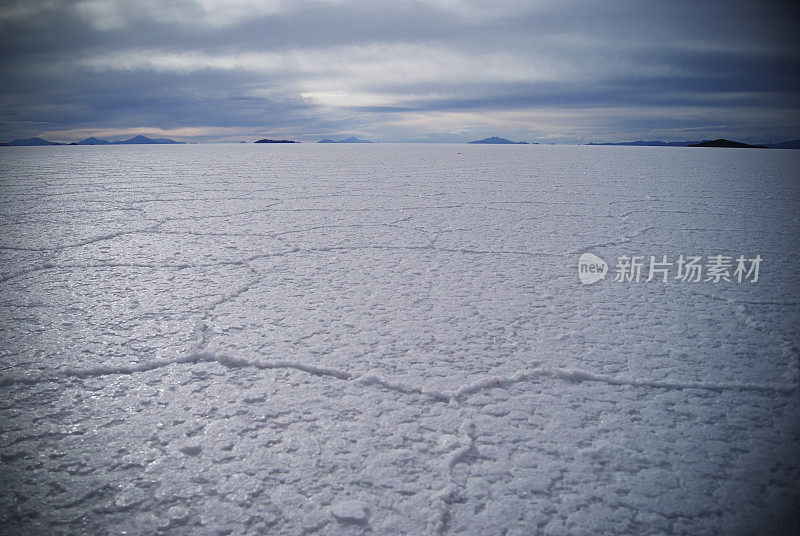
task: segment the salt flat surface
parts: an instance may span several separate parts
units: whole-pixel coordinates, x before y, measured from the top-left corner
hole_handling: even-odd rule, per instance
[[[798,509],[800,293],[799,151],[666,148],[429,145],[243,145],[2,148],[0,184],[0,534],[467,534],[785,534]],[[588,250],[614,265],[620,255],[762,255],[759,282],[614,282],[612,278],[585,287],[577,279],[577,258]]]

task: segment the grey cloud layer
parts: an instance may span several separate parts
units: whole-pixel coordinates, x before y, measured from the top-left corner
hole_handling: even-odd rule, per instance
[[[795,11],[778,3],[728,2],[534,2],[500,1],[356,2],[321,0],[312,2],[187,0],[175,2],[72,1],[35,2],[5,2],[0,9],[0,74],[7,82],[0,92],[0,136],[45,135],[56,138],[140,128],[199,140],[232,139],[277,133],[303,138],[345,133],[390,140],[463,140],[487,133],[543,140],[617,139],[652,135],[667,139],[723,135],[745,139],[798,138],[798,43],[794,35]]]

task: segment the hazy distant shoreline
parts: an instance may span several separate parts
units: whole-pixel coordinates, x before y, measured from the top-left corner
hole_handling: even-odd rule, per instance
[[[625,142],[596,142],[565,144],[559,144],[519,141],[515,142],[504,138],[494,136],[487,138],[466,142],[381,142],[388,143],[443,144],[496,145],[562,145],[647,147],[695,147],[800,149],[800,140],[791,140],[774,143],[766,143],[750,144],[723,139],[711,140],[699,140],[675,142],[668,142],[659,140],[645,141],[641,140]],[[0,143],[0,146],[58,146],[87,145],[91,146],[122,145],[171,145],[224,143],[225,144],[241,144],[250,143],[245,141],[233,142],[187,142],[177,141],[167,138],[149,138],[145,136],[139,135],[125,140],[113,141],[91,137],[77,142],[54,142],[38,137],[17,139],[10,142]],[[352,137],[337,141],[326,138],[315,142],[309,141],[260,139],[251,143],[262,144],[364,144],[382,143]]]

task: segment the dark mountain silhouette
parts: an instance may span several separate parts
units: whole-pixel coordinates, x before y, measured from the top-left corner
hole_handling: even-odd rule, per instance
[[[126,140],[114,142],[112,143],[117,144],[181,144],[184,142],[179,142],[169,139],[163,138],[159,138],[153,139],[140,135],[136,136]]]
[[[684,141],[680,142],[650,141],[612,142],[594,142],[586,144],[588,145],[636,146],[678,147],[753,147],[758,148],[763,147],[770,148],[793,149],[800,149],[800,140],[793,140],[775,143],[765,143],[757,145],[752,145],[721,139],[720,140]]]
[[[298,142],[291,140],[280,140],[264,139],[260,139],[262,140],[258,140],[254,143],[298,143]]]
[[[170,139],[162,138],[153,139],[140,135],[126,140],[111,142],[107,140],[90,137],[76,143],[61,143],[53,142],[36,137],[24,139],[19,139],[9,142],[4,145],[13,146],[42,146],[65,145],[101,145],[124,144],[181,144],[184,142],[178,142]]]
[[[717,140],[706,141],[699,143],[689,145],[689,147],[709,147],[732,148],[767,148],[762,145],[752,145],[739,142],[732,141],[724,139],[715,139]]]
[[[528,144],[528,142],[514,142],[510,140],[494,136],[479,140],[468,142],[471,144]]]
[[[354,137],[350,137],[345,139],[337,141],[332,140],[327,138],[319,141],[318,143],[374,143],[369,140],[365,140]]]
[[[18,139],[7,143],[8,146],[43,146],[62,145],[61,143],[53,142],[36,137],[24,139]]]
[[[800,140],[789,140],[791,141],[778,142],[780,143],[764,144],[767,148],[785,149],[800,149]]]
[[[95,137],[90,137],[80,141],[76,145],[107,145],[113,143],[109,141],[104,139],[99,139]]]

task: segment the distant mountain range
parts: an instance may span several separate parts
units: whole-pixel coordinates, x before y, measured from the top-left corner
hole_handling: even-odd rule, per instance
[[[5,144],[5,145],[10,146],[39,146],[62,145],[61,143],[52,142],[36,137],[31,138],[14,140]]]
[[[93,137],[87,138],[76,143],[65,144],[65,143],[52,142],[41,138],[35,137],[24,139],[19,139],[3,144],[9,146],[42,146],[65,145],[107,145],[130,144],[181,144],[184,142],[178,142],[171,139],[163,138],[158,138],[152,139],[142,135],[138,135],[129,139],[120,141],[110,141]]]
[[[626,146],[675,147],[738,147],[786,149],[800,149],[800,140],[792,140],[776,143],[766,143],[753,145],[722,139],[716,140],[706,140],[671,142],[657,140],[647,141],[642,140],[623,142],[593,142],[585,145]],[[111,141],[94,137],[90,137],[80,141],[67,144],[54,142],[37,137],[18,139],[4,143],[0,142],[0,146],[43,146],[66,145],[115,145],[138,144],[181,144],[185,143],[165,138],[149,138],[140,134],[129,139],[118,141]],[[469,142],[471,144],[530,144],[527,142],[517,142],[494,136]],[[352,137],[336,141],[329,139],[322,139],[317,143],[373,143],[372,141]],[[292,140],[282,140],[262,139],[254,143],[300,143]]]
[[[121,141],[109,142],[105,140],[93,138],[87,138],[87,140],[83,140],[78,144],[84,144],[83,142],[93,139],[100,143],[94,143],[103,145],[108,144],[181,144],[184,142],[178,142],[171,139],[163,138],[157,138],[153,139],[140,135],[134,136],[136,137]]]
[[[469,142],[469,144],[528,144],[528,142],[520,141],[522,142],[516,142],[503,138],[494,136],[478,140]]]
[[[800,149],[800,140],[792,140],[776,143],[768,144],[764,144],[767,148],[788,149]]]
[[[712,147],[735,148],[767,148],[766,146],[760,145],[752,145],[744,143],[732,141],[724,139],[715,139],[717,140],[705,141],[700,143],[689,145],[689,147]]]
[[[350,137],[342,140],[336,141],[329,139],[324,139],[319,141],[318,143],[374,143],[369,140],[365,140],[354,137]]]
[[[91,137],[80,141],[75,144],[79,145],[108,145],[113,143],[110,141],[93,137]]]
[[[767,143],[756,145],[750,145],[723,139],[716,140],[706,140],[675,142],[653,141],[642,141],[642,140],[627,142],[599,142],[589,143],[586,145],[605,145],[622,146],[687,147],[735,147],[793,149],[800,149],[800,140],[794,140],[777,143]]]

